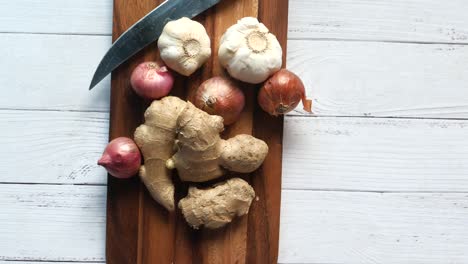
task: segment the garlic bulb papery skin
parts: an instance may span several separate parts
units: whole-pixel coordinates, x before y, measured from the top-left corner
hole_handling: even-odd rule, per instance
[[[177,20],[171,21],[166,24],[158,40],[158,47],[160,51],[160,56],[167,66],[179,73],[186,76],[189,76],[204,64],[211,55],[210,39],[203,25],[186,17],[184,17]]]
[[[234,25],[227,29],[221,39],[218,55],[220,63],[228,72],[233,77],[242,81],[255,84],[263,82],[271,75],[279,70],[282,64],[282,49],[280,44],[275,36],[271,34],[266,26],[253,17],[244,17]]]

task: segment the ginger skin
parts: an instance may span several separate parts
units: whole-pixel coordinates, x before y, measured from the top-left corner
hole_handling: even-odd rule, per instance
[[[188,196],[179,201],[178,205],[182,212],[188,224],[194,229],[198,229],[202,226],[209,229],[214,229],[219,228],[231,222],[234,217],[247,214],[252,201],[255,196],[253,188],[245,181],[239,178],[233,178],[207,189],[199,189],[193,186],[189,188]]]
[[[248,173],[257,169],[262,163],[268,152],[268,147],[266,143],[249,135],[238,135],[228,140],[221,139],[219,133],[224,130],[223,120],[220,116],[210,115],[199,109],[189,102],[187,102],[187,106],[180,116],[177,123],[179,131],[177,139],[177,146],[178,150],[171,159],[168,160],[166,164],[169,169],[176,168],[182,181],[199,182],[203,182],[215,179],[225,174],[223,168],[236,172]]]
[[[219,133],[224,130],[223,120],[220,116],[210,115],[203,111],[197,108],[192,103],[187,102],[184,110],[180,115],[177,121],[178,133],[176,146],[177,152],[167,161],[166,165],[170,169],[176,168],[180,179],[184,181],[199,182],[207,181],[221,176],[225,173],[220,166],[218,160],[222,149],[219,143],[221,140]]]
[[[176,97],[166,97],[160,100],[155,100],[145,112],[145,123],[137,128],[134,134],[134,139],[143,154],[144,162],[140,169],[140,176],[142,180],[155,200],[170,211],[174,211],[174,187],[171,177],[171,172],[165,167],[165,163],[174,153],[174,142],[176,137],[177,123],[177,117],[184,108],[186,102]]]
[[[239,135],[227,140],[221,139],[219,134],[224,129],[222,117],[208,114],[188,102],[183,101],[176,97],[168,96],[160,100],[155,100],[145,112],[145,123],[135,130],[135,141],[140,148],[144,158],[144,164],[140,170],[140,176],[155,200],[161,204],[170,211],[174,211],[174,187],[169,169],[177,169],[179,177],[184,181],[201,182],[212,180],[224,175],[226,169],[237,172],[248,173],[257,169],[263,162],[268,152],[268,147],[266,143],[249,135]]]

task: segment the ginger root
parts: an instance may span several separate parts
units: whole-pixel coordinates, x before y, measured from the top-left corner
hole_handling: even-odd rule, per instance
[[[189,188],[188,196],[179,201],[178,205],[182,212],[188,224],[195,229],[197,229],[204,225],[205,228],[214,229],[219,228],[231,222],[234,217],[247,214],[252,201],[255,196],[253,188],[245,181],[239,178],[233,178],[216,185],[209,189],[200,189],[193,187]]]
[[[223,120],[220,116],[210,115],[203,111],[197,108],[188,101],[186,107],[179,117],[178,124],[177,151],[172,158],[168,160],[166,164],[169,169],[176,168],[182,181],[199,182],[203,182],[218,178],[224,174],[222,167],[235,172],[249,173],[257,169],[262,163],[268,152],[268,147],[266,143],[249,135],[241,134],[227,140],[221,139],[219,133],[224,130]]]
[[[134,139],[143,154],[144,164],[140,168],[140,176],[142,180],[155,200],[170,211],[174,211],[174,187],[171,177],[171,173],[165,166],[166,160],[170,158],[174,153],[174,142],[176,137],[177,123],[177,117],[184,108],[186,102],[176,97],[165,97],[160,100],[155,100],[145,112],[145,123],[137,128],[134,134]]]
[[[224,129],[222,117],[208,114],[190,103],[173,96],[167,96],[160,100],[155,100],[145,112],[145,123],[137,128],[134,135],[135,141],[140,148],[144,158],[144,164],[140,170],[140,176],[155,200],[170,211],[174,211],[174,186],[171,179],[171,175],[168,169],[177,169],[180,180],[194,182],[202,182],[215,179],[225,174],[225,169],[237,172],[248,173],[257,169],[263,162],[268,152],[268,147],[266,143],[249,135],[239,135],[227,140],[221,139],[219,134]]]

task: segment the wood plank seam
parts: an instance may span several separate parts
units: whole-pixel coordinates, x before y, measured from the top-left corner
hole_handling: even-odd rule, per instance
[[[288,37],[288,40],[295,40],[316,41],[320,42],[322,41],[326,41],[349,42],[360,42],[379,43],[410,44],[433,45],[459,45],[463,46],[468,45],[468,41],[466,42],[460,42],[438,41],[422,41],[400,40],[396,40],[374,39],[360,39],[332,38],[326,38],[306,37]]]
[[[91,33],[70,33],[50,32],[25,32],[17,31],[19,32],[11,31],[2,31],[0,34],[14,34],[33,35],[48,35],[55,36],[53,35],[64,36],[106,36],[110,37],[113,35],[109,34]]]
[[[294,113],[289,113],[284,117],[289,118],[305,118],[303,117],[310,118],[337,118],[354,119],[352,118],[361,119],[384,119],[417,120],[444,120],[463,121],[468,120],[468,117],[464,118],[436,117],[429,117],[407,116],[383,116],[361,115],[337,115],[315,114],[310,114],[308,113],[304,114],[299,110],[293,110]]]

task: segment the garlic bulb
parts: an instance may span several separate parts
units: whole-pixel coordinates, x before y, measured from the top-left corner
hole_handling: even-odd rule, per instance
[[[268,31],[265,25],[259,22],[256,18],[250,17],[245,17],[240,20],[234,25],[227,29],[222,37],[218,53],[220,63],[229,73],[233,77],[242,81],[250,83],[260,83],[264,81],[271,75],[280,69],[282,64],[282,49],[276,37]]]
[[[166,24],[161,35],[158,40],[158,46],[160,53],[162,59],[168,67],[183,75],[188,76],[197,70],[211,56],[210,40],[206,31],[202,24],[185,17],[184,17],[177,20],[171,21]]]

